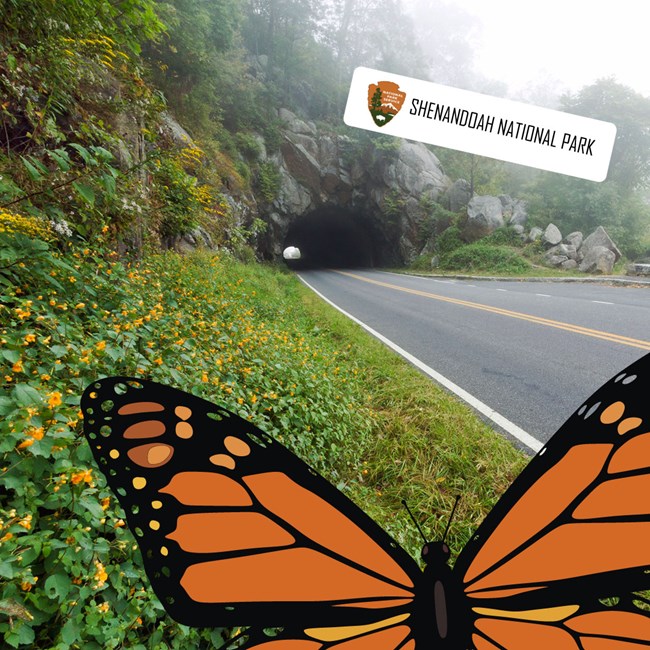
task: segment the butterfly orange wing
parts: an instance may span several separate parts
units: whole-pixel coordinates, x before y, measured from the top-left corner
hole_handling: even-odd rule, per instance
[[[276,441],[249,422],[198,397],[153,382],[123,378],[108,378],[89,386],[82,399],[86,433],[94,455],[120,502],[142,551],[147,575],[167,611],[178,621],[194,626],[219,625],[277,626],[299,620],[299,625],[284,635],[285,640],[261,641],[293,649],[329,648],[362,650],[368,638],[383,650],[394,650],[404,645],[412,635],[414,592],[422,574],[415,563],[395,542],[345,496]]]
[[[636,605],[641,601],[633,593],[650,589],[650,403],[648,399],[650,356],[646,356],[598,390],[568,421],[530,463],[492,511],[458,559],[453,572],[462,583],[466,599],[475,619],[475,645],[478,649],[531,647],[584,648],[622,648],[621,643],[650,643],[648,611]],[[630,634],[620,634],[620,619],[630,624]],[[604,605],[606,598],[617,598],[617,605]]]

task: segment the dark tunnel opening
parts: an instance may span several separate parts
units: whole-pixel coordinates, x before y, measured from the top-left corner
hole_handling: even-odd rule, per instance
[[[357,213],[332,207],[325,207],[298,218],[291,225],[283,243],[283,250],[290,246],[298,247],[301,255],[300,260],[285,260],[289,267],[295,269],[320,268],[337,268],[372,267],[381,263],[378,254],[378,248],[369,219]]]

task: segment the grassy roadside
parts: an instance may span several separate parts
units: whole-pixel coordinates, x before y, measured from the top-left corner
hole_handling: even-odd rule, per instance
[[[371,436],[362,452],[363,466],[361,474],[351,479],[350,496],[387,529],[416,556],[422,541],[401,504],[401,498],[406,500],[426,533],[434,539],[442,535],[456,495],[462,496],[448,538],[453,553],[460,550],[497,499],[527,463],[526,457],[477,417],[467,406],[438,386],[355,324],[324,303],[302,284],[299,289],[303,304],[312,316],[327,329],[331,337],[351,343],[350,356],[359,367],[368,395],[368,405],[373,417]]]
[[[207,642],[220,646],[221,629],[196,631],[171,622],[148,587],[135,546],[120,509],[95,468],[82,434],[78,402],[84,386],[100,376],[118,374],[148,377],[211,399],[250,419],[281,440],[343,490],[416,555],[421,543],[399,500],[405,498],[432,538],[443,531],[456,493],[464,495],[448,539],[457,552],[492,504],[523,466],[524,457],[448,395],[301,285],[293,275],[259,265],[243,265],[228,257],[200,253],[184,257],[172,254],[154,256],[138,264],[125,264],[98,242],[94,248],[76,249],[60,243],[4,233],[0,249],[0,375],[4,377],[0,408],[0,633],[9,647],[57,648],[181,648]]]

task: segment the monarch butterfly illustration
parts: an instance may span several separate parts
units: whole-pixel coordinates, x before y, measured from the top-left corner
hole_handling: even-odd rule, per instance
[[[253,650],[633,650],[650,645],[650,602],[640,593],[650,587],[650,361],[649,354],[606,383],[576,411],[512,484],[461,552],[452,570],[447,564],[449,550],[443,541],[423,546],[424,570],[380,527],[332,485],[272,437],[245,420],[199,397],[150,381],[120,377],[102,379],[88,387],[82,399],[86,434],[96,460],[120,501],[141,550],[149,581],[172,619],[191,626],[249,626],[237,647]],[[271,627],[280,629],[270,638],[264,630]]]

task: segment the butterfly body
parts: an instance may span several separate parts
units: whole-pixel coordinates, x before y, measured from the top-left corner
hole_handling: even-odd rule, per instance
[[[424,571],[389,535],[348,498],[276,440],[246,420],[196,396],[146,380],[115,376],[91,384],[82,398],[86,434],[98,464],[119,499],[142,552],[148,578],[167,611],[176,621],[193,626],[252,626],[241,639],[245,650],[628,650],[650,646],[650,606],[637,592],[650,589],[650,403],[647,398],[650,359],[648,355],[612,379],[581,406],[504,494],[450,568],[447,563],[449,551],[443,542],[428,543],[423,549]],[[267,627],[283,628],[274,638],[264,634]]]

